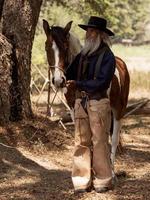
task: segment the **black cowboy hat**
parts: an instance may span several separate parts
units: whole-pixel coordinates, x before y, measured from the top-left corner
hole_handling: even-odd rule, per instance
[[[78,26],[83,29],[86,30],[88,29],[86,28],[95,28],[105,32],[110,36],[113,36],[114,34],[112,31],[107,28],[106,29],[107,21],[103,18],[98,17],[94,16],[91,16],[89,20],[87,25],[85,25],[79,24]]]

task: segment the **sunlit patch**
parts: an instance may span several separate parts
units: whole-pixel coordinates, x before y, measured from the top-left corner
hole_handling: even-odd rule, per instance
[[[30,176],[32,177],[28,176],[23,176],[20,178],[16,177],[15,179],[14,177],[12,181],[11,179],[11,185],[15,185],[15,187],[25,185],[31,184],[35,184],[35,183],[40,181],[40,178],[39,178],[35,176],[36,177]]]
[[[19,162],[18,164],[14,164],[14,163],[7,160],[3,158],[3,160],[2,158],[3,163],[7,164],[7,165],[12,167],[16,170],[21,170],[26,172],[29,173],[32,171],[30,170],[29,169],[24,167],[20,165],[19,166]]]

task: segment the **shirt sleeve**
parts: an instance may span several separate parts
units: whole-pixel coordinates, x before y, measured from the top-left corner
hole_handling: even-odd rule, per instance
[[[108,89],[113,76],[115,71],[115,58],[112,52],[106,52],[104,55],[99,72],[98,77],[97,75],[96,79],[89,80],[85,80],[77,81],[77,87],[81,90],[85,91],[89,93],[91,93],[99,91],[101,92]]]
[[[80,58],[80,54],[78,54],[73,61],[68,67],[66,71],[66,79],[69,80],[76,80],[77,78],[77,70],[79,63]]]

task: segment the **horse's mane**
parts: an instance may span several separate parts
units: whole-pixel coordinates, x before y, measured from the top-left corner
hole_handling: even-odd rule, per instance
[[[62,34],[63,30],[63,28],[58,26],[52,26],[51,31],[52,36],[54,39],[59,48],[62,49],[63,47],[64,34]]]
[[[82,46],[79,39],[74,35],[75,34],[70,33],[69,42],[69,51],[68,56],[69,64],[72,62],[75,57],[81,50]]]
[[[69,39],[69,47],[68,58],[69,64],[72,62],[76,55],[80,52],[82,47],[80,41],[73,33],[68,33],[70,34]],[[63,28],[58,26],[52,26],[51,30],[52,34],[53,37],[55,41],[59,48],[63,50],[62,47],[63,49],[63,42],[65,35],[61,33],[63,33]]]

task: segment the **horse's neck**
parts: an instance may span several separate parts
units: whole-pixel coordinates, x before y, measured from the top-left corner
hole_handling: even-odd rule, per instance
[[[70,32],[69,43],[69,53],[68,54],[69,64],[72,62],[76,55],[80,52],[82,47],[80,42],[78,38],[76,37],[71,33]]]

